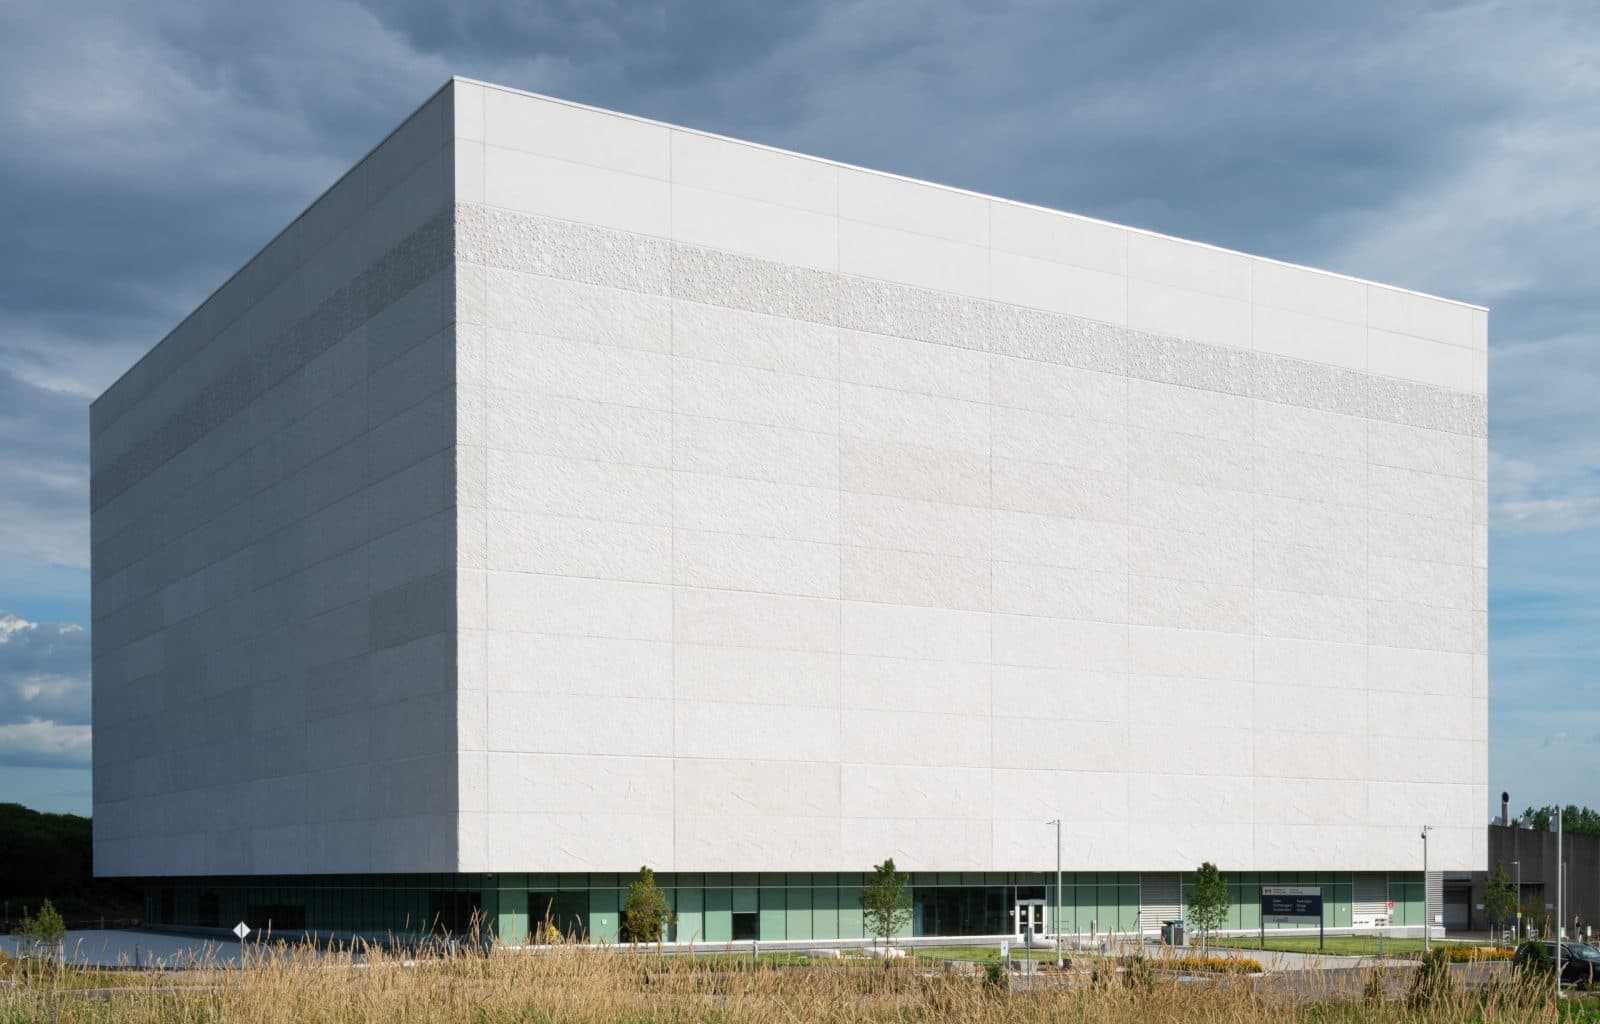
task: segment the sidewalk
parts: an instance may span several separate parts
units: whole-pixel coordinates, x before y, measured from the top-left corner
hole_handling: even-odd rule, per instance
[[[1269,951],[1235,948],[1209,948],[1202,953],[1199,947],[1183,946],[1179,955],[1224,958],[1243,958],[1256,960],[1268,971],[1340,970],[1360,968],[1379,965],[1401,969],[1415,967],[1417,960],[1373,955],[1338,955],[1322,953]]]

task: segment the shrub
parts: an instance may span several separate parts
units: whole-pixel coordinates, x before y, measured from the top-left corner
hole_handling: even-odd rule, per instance
[[[1545,944],[1541,942],[1537,942],[1529,946],[1525,957],[1516,967],[1523,976],[1534,977],[1552,975],[1555,971],[1555,963]]]
[[[642,866],[638,877],[628,888],[623,908],[620,936],[624,941],[636,943],[657,943],[663,940],[666,927],[676,919],[665,894],[657,885],[653,870],[646,866]]]
[[[1436,949],[1446,961],[1452,963],[1466,963],[1496,961],[1511,961],[1514,956],[1514,949],[1466,946],[1443,946]]]
[[[1367,1007],[1374,1008],[1382,1006],[1387,1000],[1387,988],[1384,972],[1380,969],[1374,969],[1369,971],[1363,987],[1362,1000]]]
[[[37,914],[32,916],[24,915],[17,927],[17,933],[24,938],[42,945],[53,947],[60,943],[65,937],[66,929],[63,919],[50,900],[45,899]]]
[[[1443,947],[1434,947],[1421,961],[1413,977],[1407,998],[1408,1005],[1415,1010],[1433,1007],[1454,998],[1457,990],[1449,969],[1450,959]]]
[[[1236,957],[1191,957],[1162,958],[1155,960],[1154,964],[1162,969],[1191,973],[1241,974],[1261,973],[1263,968],[1260,962],[1252,958]]]
[[[1125,986],[1136,991],[1147,992],[1153,988],[1155,976],[1155,970],[1150,960],[1142,955],[1118,957],[1117,963],[1122,970],[1121,976]]]

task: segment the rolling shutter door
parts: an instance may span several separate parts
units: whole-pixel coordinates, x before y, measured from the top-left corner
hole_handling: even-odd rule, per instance
[[[1173,920],[1181,918],[1181,893],[1178,873],[1160,873],[1156,874],[1141,874],[1140,879],[1140,904],[1139,927],[1142,933],[1159,932],[1162,920]]]
[[[1380,873],[1356,873],[1353,880],[1353,926],[1358,927],[1375,927],[1381,919],[1386,924],[1389,916],[1387,875]]]

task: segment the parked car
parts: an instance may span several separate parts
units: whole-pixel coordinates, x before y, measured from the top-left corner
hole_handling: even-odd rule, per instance
[[[1600,949],[1584,943],[1564,940],[1561,944],[1561,982],[1565,985],[1572,985],[1586,990],[1594,988],[1600,975]],[[1524,941],[1514,953],[1513,964],[1519,967],[1531,962],[1552,966],[1556,953],[1556,943],[1551,940]]]

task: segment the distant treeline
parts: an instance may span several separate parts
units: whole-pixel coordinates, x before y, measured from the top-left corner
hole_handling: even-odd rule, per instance
[[[1564,834],[1587,836],[1600,836],[1600,812],[1585,806],[1569,805],[1562,809],[1562,826]],[[1522,816],[1535,830],[1554,831],[1556,804],[1538,808],[1530,807],[1525,810]]]
[[[135,880],[93,878],[92,819],[75,815],[38,812],[15,803],[0,803],[0,897],[8,906],[0,909],[14,921],[26,910],[36,910],[43,899],[49,898],[66,917],[74,922],[104,916],[112,918],[135,917],[142,915],[142,886]]]

